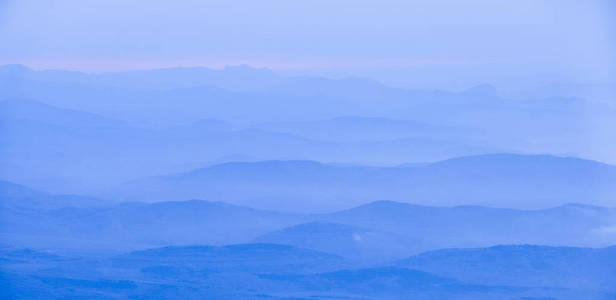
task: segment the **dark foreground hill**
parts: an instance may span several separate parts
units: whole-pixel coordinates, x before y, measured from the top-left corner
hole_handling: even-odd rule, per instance
[[[384,264],[367,267],[355,266],[334,255],[292,247],[270,244],[243,244],[220,247],[203,246],[167,247],[134,252],[110,257],[70,257],[30,250],[3,249],[0,253],[0,288],[2,299],[57,299],[61,298],[96,299],[194,299],[213,298],[236,299],[420,299],[613,299],[616,290],[613,284],[615,253],[612,248],[595,249],[534,246],[503,246],[479,249],[457,249],[437,251],[416,256],[392,264]]]
[[[398,261],[395,266],[416,269],[476,284],[529,286],[547,286],[588,290],[599,290],[615,292],[614,279],[616,275],[616,247],[612,247],[597,249],[588,248],[554,247],[527,245],[518,245],[514,246],[498,246],[487,248],[459,249],[446,249],[424,253],[413,257]]]

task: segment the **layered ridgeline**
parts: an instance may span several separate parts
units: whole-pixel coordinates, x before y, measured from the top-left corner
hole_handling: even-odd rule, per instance
[[[314,130],[319,132],[323,126],[340,129],[338,138],[323,140],[312,139],[282,130],[285,124],[249,125],[240,126],[224,121],[213,119],[202,119],[186,124],[165,128],[153,128],[96,114],[51,106],[39,101],[24,99],[0,100],[0,129],[3,133],[0,139],[0,178],[25,183],[47,190],[65,193],[90,191],[139,177],[185,171],[219,162],[242,160],[285,159],[302,159],[348,163],[357,162],[387,164],[395,164],[412,161],[432,161],[455,156],[477,154],[497,151],[496,147],[484,146],[468,131],[404,121],[374,120],[367,118],[350,118],[329,120],[323,125],[317,125]],[[359,136],[350,128],[338,127],[340,122],[372,127],[373,132]],[[271,126],[277,126],[280,130],[265,130]]]
[[[154,245],[199,244],[221,244],[245,242],[266,232],[297,223],[304,219],[297,215],[258,210],[224,203],[194,200],[188,201],[161,202],[152,204],[136,202],[127,202],[117,203],[75,195],[50,195],[6,182],[2,182],[0,219],[2,236],[1,242],[5,245],[27,245],[38,247],[46,245],[47,249],[53,249],[115,251],[129,249],[143,249]]]
[[[420,162],[432,162],[455,157],[499,152],[516,153],[549,153],[590,158],[613,163],[613,144],[613,130],[616,113],[613,108],[594,99],[551,97],[513,100],[502,97],[494,88],[484,85],[461,92],[421,91],[391,88],[367,79],[351,78],[336,80],[314,77],[284,77],[267,70],[239,67],[216,71],[203,68],[181,68],[121,73],[94,74],[60,71],[36,71],[16,65],[0,67],[0,123],[3,134],[0,140],[0,178],[23,183],[56,192],[84,192],[141,177],[183,171],[225,160],[230,155],[258,160],[309,160],[370,165],[391,165]]]
[[[616,209],[571,204],[549,209],[532,211],[490,208],[475,206],[441,207],[421,206],[388,201],[379,201],[354,208],[329,214],[319,215],[313,221],[296,225],[262,235],[255,240],[262,242],[279,243],[293,245],[338,254],[352,259],[381,261],[389,258],[405,256],[432,249],[456,247],[483,247],[500,244],[537,244],[561,246],[565,245],[602,247],[616,244],[614,229]]]
[[[406,90],[388,87],[371,80],[352,78],[336,80],[313,77],[283,77],[263,68],[233,67],[218,71],[202,68],[184,68],[100,74],[58,71],[36,71],[16,65],[0,67],[0,275],[0,299],[89,298],[246,298],[503,299],[614,299],[615,264],[616,212],[612,207],[616,190],[616,167],[598,161],[613,162],[615,109],[592,98],[552,97],[542,92],[542,98],[508,99],[491,86],[483,85],[460,92]]]
[[[468,249],[449,249],[425,253],[400,260],[369,266],[357,266],[336,255],[284,245],[255,243],[214,247],[206,246],[163,247],[111,256],[85,257],[59,255],[49,251],[43,252],[26,249],[0,249],[1,267],[0,296],[7,299],[106,298],[151,298],[180,299],[208,297],[225,298],[345,298],[406,299],[410,298],[433,299],[499,299],[506,298],[527,299],[611,299],[616,291],[612,281],[616,270],[616,251],[615,247],[595,249],[585,248],[534,246],[502,246]]]
[[[228,202],[264,208],[292,211],[332,211],[382,199],[428,205],[478,205],[496,207],[525,208],[545,208],[572,203],[610,206],[613,202],[613,196],[616,192],[616,167],[589,160],[539,155],[493,154],[457,158],[430,164],[396,167],[372,167],[326,164],[310,161],[274,161],[225,163],[174,175],[147,178],[130,182],[103,192],[100,196],[124,200],[155,201],[193,199],[223,199]]]
[[[553,247],[526,245],[517,245],[513,246],[498,246],[487,248],[457,249],[446,249],[425,253],[395,262],[396,266],[421,270],[442,276],[454,278],[470,283],[492,285],[537,286],[548,286],[563,288],[593,290],[614,290],[613,277],[616,271],[616,262],[613,258],[616,254],[616,247],[611,247],[599,249],[564,247]]]
[[[604,247],[615,243],[616,210],[610,208],[577,204],[570,204],[542,210],[521,210],[471,206],[438,207],[434,206],[423,206],[391,201],[379,201],[344,210],[326,214],[286,213],[257,209],[224,203],[199,200],[158,202],[154,203],[132,202],[114,203],[75,195],[53,196],[8,183],[3,183],[0,232],[4,245],[50,249],[61,251],[122,251],[170,245],[218,245],[253,242],[283,244],[330,253],[358,262],[378,262],[412,255],[423,251],[455,247],[484,247],[501,244],[536,244],[560,246]]]
[[[563,93],[544,94],[541,99],[529,94],[527,99],[536,101],[510,100],[499,95],[498,91],[486,84],[460,92],[409,90],[389,87],[369,79],[349,78],[336,80],[318,77],[284,77],[267,70],[247,67],[232,67],[222,70],[211,70],[204,68],[176,68],[134,72],[91,74],[54,70],[34,71],[22,66],[12,65],[0,67],[1,97],[38,99],[52,105],[113,116],[123,119],[140,120],[163,124],[195,121],[202,118],[211,118],[252,122],[285,121],[293,122],[326,119],[351,115],[408,119],[430,122],[437,121],[453,125],[474,124],[496,131],[507,128],[509,133],[524,129],[555,129],[547,126],[546,121],[583,121],[581,113],[596,113],[599,117],[611,113],[593,99],[570,98],[571,95],[594,96],[593,94],[573,93],[567,97],[553,97]],[[512,121],[522,121],[515,130],[508,125]],[[581,124],[568,122],[573,127]]]

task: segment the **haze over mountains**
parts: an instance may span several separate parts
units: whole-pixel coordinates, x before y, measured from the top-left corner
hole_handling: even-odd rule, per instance
[[[456,157],[491,153],[550,154],[588,158],[613,163],[612,129],[616,113],[610,105],[591,99],[557,97],[523,100],[511,100],[501,97],[493,87],[484,85],[461,92],[420,91],[391,88],[367,79],[353,78],[337,80],[314,77],[285,77],[265,69],[254,69],[246,66],[215,70],[203,68],[183,68],[117,73],[91,74],[61,71],[35,71],[19,65],[0,66],[0,108],[2,135],[1,178],[60,193],[91,192],[142,177],[188,171],[223,161],[225,157],[245,157],[251,160],[312,160],[325,162],[379,166],[432,162]]]
[[[501,299],[505,298],[612,299],[616,292],[609,282],[616,273],[613,246],[616,242],[616,171],[611,126],[616,124],[616,109],[605,99],[571,97],[562,93],[543,93],[541,98],[505,98],[499,90],[486,84],[455,92],[398,89],[364,78],[286,77],[270,70],[241,66],[215,70],[204,68],[181,68],[97,74],[53,70],[35,71],[19,65],[0,66],[0,285],[3,297],[20,299],[37,298],[199,298],[205,295],[221,298],[410,298]]]
[[[495,285],[512,284],[519,286],[537,286],[551,281],[551,286],[564,288],[599,289],[613,289],[613,280],[604,281],[613,275],[614,265],[613,257],[616,247],[611,247],[600,249],[576,248],[566,247],[558,248],[539,246],[521,245],[519,246],[498,246],[485,249],[448,249],[424,253],[416,256],[398,261],[396,265],[420,270],[442,276],[455,278],[464,280],[469,283]],[[594,277],[591,281],[587,279]]]
[[[382,199],[430,205],[480,205],[496,207],[525,208],[547,208],[573,202],[595,205],[611,205],[616,188],[616,168],[610,165],[573,158],[562,158],[545,155],[530,156],[506,154],[487,155],[462,157],[425,165],[406,167],[372,167],[323,164],[311,161],[274,161],[225,163],[183,173],[143,179],[127,183],[103,192],[100,196],[118,200],[165,201],[176,199],[221,199],[240,204],[293,211],[330,211]]]
[[[512,296],[607,299],[615,294],[611,280],[616,271],[613,247],[592,249],[571,247],[604,247],[615,244],[616,209],[574,204],[542,210],[519,210],[473,206],[441,207],[422,206],[390,201],[380,201],[328,214],[288,214],[200,200],[147,203],[116,203],[72,195],[50,195],[7,182],[1,182],[0,232],[1,246],[0,282],[3,297],[13,299],[74,297],[89,298],[163,297],[168,299],[197,297],[205,294],[228,298],[301,296],[309,298],[323,296],[355,297],[369,295],[376,298],[439,297],[462,299],[495,299]],[[551,246],[508,246],[529,243]]]
[[[292,134],[249,127],[238,128],[223,121],[204,120],[165,129],[157,129],[129,126],[124,122],[98,115],[53,107],[34,100],[14,99],[0,102],[1,127],[6,134],[2,136],[2,164],[6,165],[4,178],[29,184],[53,191],[70,192],[72,187],[82,192],[84,183],[74,181],[86,179],[89,185],[98,187],[149,175],[169,173],[190,169],[184,166],[203,166],[230,155],[252,157],[263,159],[306,159],[352,163],[393,164],[408,162],[409,152],[415,161],[436,160],[453,156],[491,152],[489,147],[474,145],[456,139],[449,140],[429,139],[419,130],[408,133],[406,138],[387,140],[343,141],[339,142],[314,140]],[[385,124],[373,127],[378,130],[400,135],[399,130]],[[389,156],[379,156],[385,151],[389,152]],[[446,135],[454,135],[455,130],[450,130]],[[121,167],[124,172],[114,172]],[[97,173],[90,172],[93,167]]]
[[[520,210],[474,206],[461,206],[449,207],[423,206],[391,201],[378,201],[352,208],[324,214],[298,213],[285,213],[201,200],[158,202],[154,203],[124,202],[117,203],[74,195],[49,195],[9,183],[3,183],[1,226],[0,232],[3,243],[71,253],[78,251],[109,251],[113,252],[148,248],[167,245],[221,245],[252,242],[283,244],[331,253],[354,260],[368,262],[374,261],[381,262],[430,250],[453,247],[483,247],[501,244],[532,244],[604,247],[616,243],[616,236],[613,231],[616,221],[616,211],[612,208],[575,204],[570,204],[542,210]]]
[[[601,0],[575,1],[421,1],[388,0],[244,1],[0,0],[0,300],[238,299],[266,300],[397,300],[616,300],[616,56],[616,2]]]
[[[401,299],[410,298],[500,299],[512,297],[525,298],[572,299],[613,299],[614,288],[609,279],[613,274],[614,247],[599,249],[556,247],[506,246],[478,249],[453,249],[413,256],[390,265],[359,268],[334,255],[287,246],[267,244],[242,244],[222,247],[191,246],[187,247],[166,247],[101,258],[65,256],[30,250],[3,249],[0,253],[4,272],[0,280],[2,297],[12,299],[51,299],[65,297],[114,299],[112,298],[160,297],[171,299],[198,298],[201,294],[219,298],[375,298]],[[585,259],[571,263],[581,256]]]

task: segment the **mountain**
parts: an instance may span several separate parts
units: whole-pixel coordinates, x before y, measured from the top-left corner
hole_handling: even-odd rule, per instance
[[[11,198],[20,198],[31,197],[42,196],[43,193],[36,191],[25,186],[6,181],[0,180],[0,198],[4,200]]]
[[[259,210],[230,204],[197,200],[148,203],[111,203],[100,200],[65,196],[46,196],[34,198],[3,199],[0,232],[3,242],[9,245],[25,247],[42,247],[66,251],[123,251],[169,245],[178,246],[200,244],[217,245],[253,242],[282,244],[335,254],[361,264],[404,258],[424,251],[455,247],[487,247],[500,244],[540,244],[554,246],[602,247],[616,243],[616,236],[613,229],[616,224],[616,213],[614,209],[575,204],[540,210],[517,210],[472,206],[434,207],[387,201],[374,202],[347,210],[324,214],[293,214]]]
[[[538,246],[503,246],[479,249],[455,249],[438,251],[446,260],[430,252],[413,258],[425,263],[416,263],[421,268],[434,268],[434,273],[402,266],[383,264],[365,268],[354,268],[349,263],[334,255],[292,247],[272,244],[241,244],[217,247],[205,246],[163,247],[111,256],[83,257],[67,256],[27,249],[1,249],[0,256],[3,261],[0,272],[0,296],[13,299],[94,298],[107,299],[136,298],[195,299],[203,296],[228,299],[299,298],[337,299],[341,298],[402,299],[613,299],[613,286],[609,285],[613,269],[613,252],[610,248],[602,249],[562,248]],[[478,266],[487,267],[484,272],[475,264],[477,256],[470,251],[492,259],[487,261],[481,260]],[[401,265],[409,264],[409,259],[395,263]],[[570,271],[577,266],[583,267],[576,273]],[[454,277],[447,277],[438,273],[451,273]],[[435,258],[426,260],[419,259],[431,255]],[[562,283],[571,284],[564,288],[558,285]],[[482,283],[472,283],[480,278]],[[507,284],[494,284],[503,281]]]
[[[34,71],[14,66],[0,66],[0,99],[19,98],[36,99],[50,105],[91,112],[130,122],[157,128],[181,125],[203,119],[216,119],[240,124],[315,122],[349,116],[377,118],[432,124],[440,127],[476,129],[481,142],[478,146],[506,151],[522,151],[540,153],[568,154],[612,162],[610,154],[611,144],[601,141],[609,139],[616,110],[608,105],[569,96],[513,100],[497,95],[490,86],[484,85],[462,92],[408,90],[388,87],[371,80],[358,78],[332,79],[313,77],[285,77],[273,75],[266,70],[253,69],[245,66],[221,71],[187,68],[155,70],[109,74],[86,74],[58,71]],[[382,132],[386,136],[399,134],[389,129],[367,131],[368,136]],[[333,136],[357,139],[346,131]],[[310,131],[314,135],[324,136],[326,134]],[[587,147],[592,142],[598,146]]]
[[[345,141],[349,142],[372,141],[395,140],[408,138],[440,140],[456,140],[461,141],[476,138],[481,132],[477,130],[463,129],[451,127],[430,125],[425,123],[374,117],[366,117],[346,116],[332,119],[309,122],[274,122],[259,124],[252,127],[268,131],[290,133],[311,139],[336,142]]]
[[[260,236],[254,241],[261,242],[291,245],[302,248],[312,249],[334,254],[359,261],[373,261],[386,260],[392,257],[398,257],[410,254],[409,248],[416,247],[419,240],[411,237],[401,235],[397,235],[385,232],[337,223],[327,222],[310,222],[292,226]]]
[[[226,163],[175,175],[148,178],[127,183],[103,193],[104,197],[150,201],[173,200],[195,198],[223,199],[235,203],[258,203],[259,207],[301,211],[319,211],[341,209],[381,199],[429,205],[475,205],[518,208],[546,208],[573,202],[594,205],[611,205],[611,195],[615,193],[616,168],[610,165],[583,159],[538,155],[492,154],[457,158],[415,167],[373,167],[333,165],[307,161],[274,161]]]
[[[49,125],[74,128],[77,127],[86,128],[99,127],[119,127],[123,125],[123,122],[91,113],[55,107],[41,102],[29,99],[20,99],[12,98],[0,102],[0,118],[4,124],[21,121],[31,121],[43,123]]]
[[[96,73],[86,73],[74,71],[50,70],[36,71],[22,65],[6,65],[0,67],[0,79],[8,80],[9,78],[35,81],[44,83],[67,82],[107,87],[131,88],[163,90],[201,86],[216,86],[231,90],[241,91],[250,90],[259,90],[278,83],[282,78],[270,70],[265,68],[254,68],[245,65],[233,66],[228,66],[222,69],[213,69],[202,67],[181,67],[150,70],[142,70],[118,72]]]
[[[175,185],[174,198],[181,199],[184,191],[193,184],[203,187],[215,187],[221,198],[229,199],[250,194],[252,200],[243,203],[260,207],[271,205],[272,210],[261,210],[227,203],[196,200],[145,203],[108,201],[105,197],[95,198],[76,195],[58,195],[48,194],[6,182],[2,182],[0,230],[4,244],[37,247],[44,245],[49,249],[92,249],[121,250],[173,245],[246,243],[252,241],[283,244],[332,253],[357,261],[380,261],[399,258],[434,249],[457,247],[486,247],[499,244],[540,244],[554,246],[602,247],[616,243],[614,232],[616,213],[615,209],[581,204],[567,204],[546,209],[526,210],[473,206],[429,206],[389,201],[377,201],[330,213],[311,214],[275,212],[282,209],[300,207],[296,202],[300,195],[308,202],[302,207],[323,207],[327,202],[326,194],[335,199],[366,197],[367,189],[377,179],[392,183],[408,175],[408,168],[377,168],[350,166],[328,165],[305,161],[292,164],[281,162],[276,164],[247,163],[251,168],[234,168],[238,163],[217,165],[202,171],[165,177],[169,181],[183,183],[190,179],[190,185]],[[164,190],[155,190],[160,184],[152,181],[152,195],[162,195]],[[449,161],[443,165],[465,165],[460,161]],[[375,192],[391,190],[373,188]],[[578,168],[579,175],[585,172],[583,168]],[[482,166],[474,162],[471,166]]]
[[[599,299],[613,299],[614,287],[612,280],[616,267],[614,261],[615,247],[596,249],[520,245],[473,249],[446,249],[418,255],[398,262],[393,266],[339,271],[317,274],[294,276],[282,276],[270,275],[265,278],[281,281],[314,291],[343,291],[364,296],[369,295],[379,298],[394,298],[399,299],[415,297],[429,299],[441,298],[454,299],[574,299],[578,298]]]
[[[21,183],[55,193],[83,193],[137,178],[154,175],[187,171],[192,167],[208,165],[213,161],[230,154],[247,157],[258,157],[264,159],[299,159],[342,162],[346,163],[369,162],[381,164],[394,164],[408,161],[409,157],[416,161],[435,160],[460,155],[487,153],[490,149],[461,141],[411,138],[407,139],[347,142],[323,141],[304,138],[290,133],[274,132],[248,127],[216,119],[203,119],[190,123],[168,128],[147,128],[131,122],[125,122],[82,111],[52,106],[38,101],[23,99],[9,99],[0,102],[0,129],[5,133],[0,139],[0,178]],[[388,156],[380,156],[384,151],[389,152]]]
[[[113,202],[92,197],[66,194],[62,195],[57,195],[49,194],[21,185],[6,181],[0,180],[0,205],[3,209],[34,210],[49,210],[70,207],[100,207],[113,204]]]
[[[490,85],[482,85],[459,93],[439,91],[406,90],[389,87],[372,80],[359,78],[332,79],[306,76],[292,77],[281,77],[267,70],[251,68],[246,66],[230,67],[223,70],[211,70],[204,68],[176,68],[100,74],[88,74],[55,70],[34,71],[21,66],[1,66],[0,71],[0,98],[25,98],[38,99],[52,105],[92,112],[132,121],[138,120],[162,124],[176,124],[206,118],[251,122],[292,121],[310,121],[355,115],[429,122],[439,120],[451,126],[472,128],[501,129],[513,120],[541,129],[548,120],[532,117],[547,111],[542,106],[535,107],[532,101],[521,102],[498,97]],[[576,112],[564,104],[566,112]]]
[[[511,245],[509,246],[498,246],[487,248],[463,249],[447,249],[425,253],[396,262],[396,266],[412,268],[460,280],[469,283],[490,285],[539,286],[585,290],[598,290],[616,292],[616,288],[613,284],[613,278],[616,273],[616,247],[595,249],[589,248],[551,247],[527,245]]]
[[[419,241],[408,247],[407,251],[416,253],[431,249],[453,247],[483,247],[498,244],[513,244],[524,243],[549,245],[604,246],[616,243],[616,235],[610,235],[608,231],[613,225],[616,212],[613,208],[605,208],[574,204],[569,204],[553,208],[537,210],[522,210],[482,207],[478,206],[436,207],[423,206],[387,201],[378,201],[350,209],[320,216],[319,221],[333,221],[414,238]]]
[[[256,241],[290,245],[332,253],[360,262],[379,262],[403,257],[434,249],[453,247],[484,247],[501,244],[532,244],[604,247],[616,243],[616,237],[613,233],[616,214],[616,210],[612,209],[573,204],[542,210],[520,210],[493,208],[474,206],[440,207],[421,206],[389,201],[378,201],[350,209],[327,214],[312,215],[311,222],[292,226],[268,233],[257,238]]]
[[[62,236],[67,232],[66,228],[74,224],[64,219],[86,214],[93,211],[114,205],[115,202],[92,197],[77,195],[57,195],[49,194],[20,185],[0,180],[0,247],[7,245],[32,245],[39,247],[46,245],[52,248],[59,245],[70,247],[70,241],[74,236]],[[47,233],[53,233],[48,236],[43,236]]]
[[[466,90],[463,91],[463,93],[468,95],[475,96],[492,97],[496,98],[497,97],[499,93],[495,87],[489,84],[480,84],[482,85],[475,86]]]
[[[487,287],[470,285],[419,271],[401,268],[386,267],[374,268],[348,270],[343,270],[325,273],[289,276],[281,275],[263,275],[259,277],[276,282],[286,283],[297,290],[304,290],[317,295],[322,294],[323,296],[334,293],[344,297],[368,297],[393,299],[416,298],[447,298],[457,295],[473,294],[477,297],[491,289]]]
[[[2,213],[0,233],[5,235],[3,242],[12,245],[21,245],[25,247],[40,247],[45,244],[48,249],[114,251],[146,248],[165,245],[181,245],[204,244],[216,245],[246,242],[268,232],[304,221],[305,216],[264,211],[217,202],[193,200],[187,201],[149,203],[115,203],[96,207],[68,205],[64,207],[55,206],[45,209],[43,204],[25,209],[4,209]]]
[[[605,83],[584,84],[576,83],[557,83],[544,85],[529,89],[510,92],[511,96],[515,98],[527,99],[530,98],[538,99],[543,98],[566,97],[577,97],[584,98],[591,101],[613,103],[614,97],[616,94],[616,84],[613,82],[609,82]]]
[[[151,135],[149,131],[129,126],[124,122],[91,113],[52,106],[41,102],[27,99],[9,99],[0,102],[0,128],[3,132],[0,142],[0,162],[9,167],[0,169],[0,178],[7,180],[20,182],[46,190],[60,191],[64,193],[74,191],[69,188],[63,189],[64,185],[97,185],[96,181],[105,176],[105,168],[114,157],[122,157],[130,147],[121,148],[116,145],[127,145],[137,137],[147,140]],[[100,170],[95,175],[91,170],[93,169]],[[84,175],[86,169],[90,175]],[[54,190],[54,185],[60,188]],[[123,176],[115,172],[116,176]],[[82,182],[89,179],[87,183]]]
[[[267,160],[303,160],[384,166],[437,161],[455,157],[500,152],[525,153],[551,153],[612,161],[611,145],[604,142],[612,135],[614,109],[578,98],[559,98],[513,100],[480,91],[492,89],[486,86],[464,92],[418,91],[392,88],[367,79],[349,78],[337,80],[314,77],[282,77],[265,70],[243,67],[215,70],[182,68],[107,74],[89,74],[61,71],[36,71],[20,66],[0,66],[0,128],[5,133],[0,140],[0,178],[56,193],[85,193],[143,177],[187,171],[230,154],[235,154]]]
[[[209,246],[189,246],[157,248],[133,252],[113,258],[113,263],[116,267],[127,268],[159,266],[167,266],[175,268],[185,268],[218,272],[232,272],[269,273],[281,274],[288,273],[309,273],[337,269],[347,265],[341,257],[321,252],[282,245],[259,243],[250,243],[215,247]]]

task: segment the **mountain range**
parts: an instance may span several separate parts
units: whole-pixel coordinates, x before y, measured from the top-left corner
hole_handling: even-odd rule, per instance
[[[34,99],[49,105],[93,113],[125,121],[134,125],[158,128],[187,124],[203,119],[216,119],[246,126],[273,122],[302,127],[304,122],[313,123],[311,131],[283,126],[261,125],[286,130],[301,130],[312,137],[324,137],[319,128],[324,120],[350,117],[383,118],[395,121],[427,123],[441,129],[454,127],[458,130],[465,128],[475,137],[479,136],[483,146],[495,148],[536,152],[567,153],[612,162],[608,152],[601,148],[612,146],[599,140],[612,138],[611,128],[616,110],[603,100],[547,95],[537,98],[509,99],[502,96],[492,87],[483,85],[460,92],[410,90],[389,87],[369,79],[355,78],[331,79],[316,77],[285,77],[263,69],[256,69],[245,66],[217,70],[181,68],[119,73],[91,74],[61,71],[35,71],[22,66],[0,66],[0,99]],[[387,132],[381,135],[379,130],[368,130],[365,137],[347,132],[336,132],[328,138],[341,137],[354,140],[377,138],[381,140],[400,135]],[[599,143],[602,147],[584,147],[590,142]]]
[[[192,167],[208,165],[230,155],[267,159],[303,159],[349,163],[360,163],[397,164],[412,161],[437,160],[454,156],[486,153],[496,150],[468,140],[451,138],[458,132],[454,129],[434,127],[433,136],[429,137],[420,129],[403,133],[407,123],[380,120],[375,123],[369,119],[351,118],[352,122],[367,123],[377,132],[372,135],[365,135],[366,140],[354,140],[326,141],[311,139],[281,130],[267,131],[256,126],[242,127],[228,122],[212,119],[202,119],[194,123],[162,129],[145,128],[104,116],[51,106],[38,101],[23,99],[0,100],[0,128],[4,133],[0,141],[0,178],[23,183],[56,193],[81,193],[141,177],[188,170]],[[376,139],[380,133],[383,137],[401,137],[393,140]],[[327,126],[336,127],[339,120],[332,120]],[[319,124],[311,132],[318,132],[323,129]],[[416,125],[408,122],[409,126],[432,127],[428,125]],[[384,151],[389,152],[387,156],[379,156]],[[393,124],[404,124],[402,129]],[[120,167],[124,172],[117,172]]]
[[[500,299],[504,298],[531,299],[612,299],[615,291],[611,280],[615,271],[613,247],[596,249],[584,248],[508,245],[485,248],[443,250],[425,253],[398,261],[372,266],[354,267],[339,256],[287,246],[271,244],[240,244],[220,247],[204,246],[165,247],[108,256],[90,257],[66,256],[26,249],[1,249],[0,297],[13,299],[96,298],[102,299],[163,297],[169,299],[197,298],[204,296],[220,298],[331,298],[404,299],[412,298],[429,299],[439,298],[456,299]]]
[[[294,211],[329,211],[346,208],[382,199],[428,205],[478,205],[496,207],[525,208],[545,208],[572,203],[610,206],[615,191],[616,168],[610,165],[583,159],[543,155],[490,154],[455,158],[434,163],[408,167],[373,167],[346,165],[325,164],[312,161],[272,161],[225,163],[178,174],[147,178],[129,182],[101,193],[100,196],[118,200],[161,201],[192,199],[219,199],[243,205],[253,205],[257,203],[260,208]]]
[[[555,246],[604,247],[616,243],[614,232],[616,213],[615,209],[578,204],[571,204],[540,210],[522,210],[473,206],[437,207],[389,201],[379,201],[330,213],[313,214],[305,213],[288,213],[257,209],[224,203],[199,200],[148,203],[136,202],[115,202],[74,195],[49,195],[9,183],[2,183],[3,190],[0,223],[0,235],[5,245],[51,249],[68,253],[79,251],[119,252],[163,246],[208,245],[221,245],[252,242],[282,244],[334,254],[356,262],[380,262],[437,249],[457,247],[486,247],[502,244],[538,244]]]
[[[615,161],[616,114],[610,86],[548,86],[513,94],[484,83],[461,91],[417,90],[391,87],[371,79],[352,77],[335,79],[315,76],[288,76],[263,68],[232,66],[219,70],[204,68],[181,68],[103,73],[87,73],[58,70],[33,70],[21,65],[0,66],[0,298],[5,299],[552,299],[615,299],[616,257],[616,172]]]

